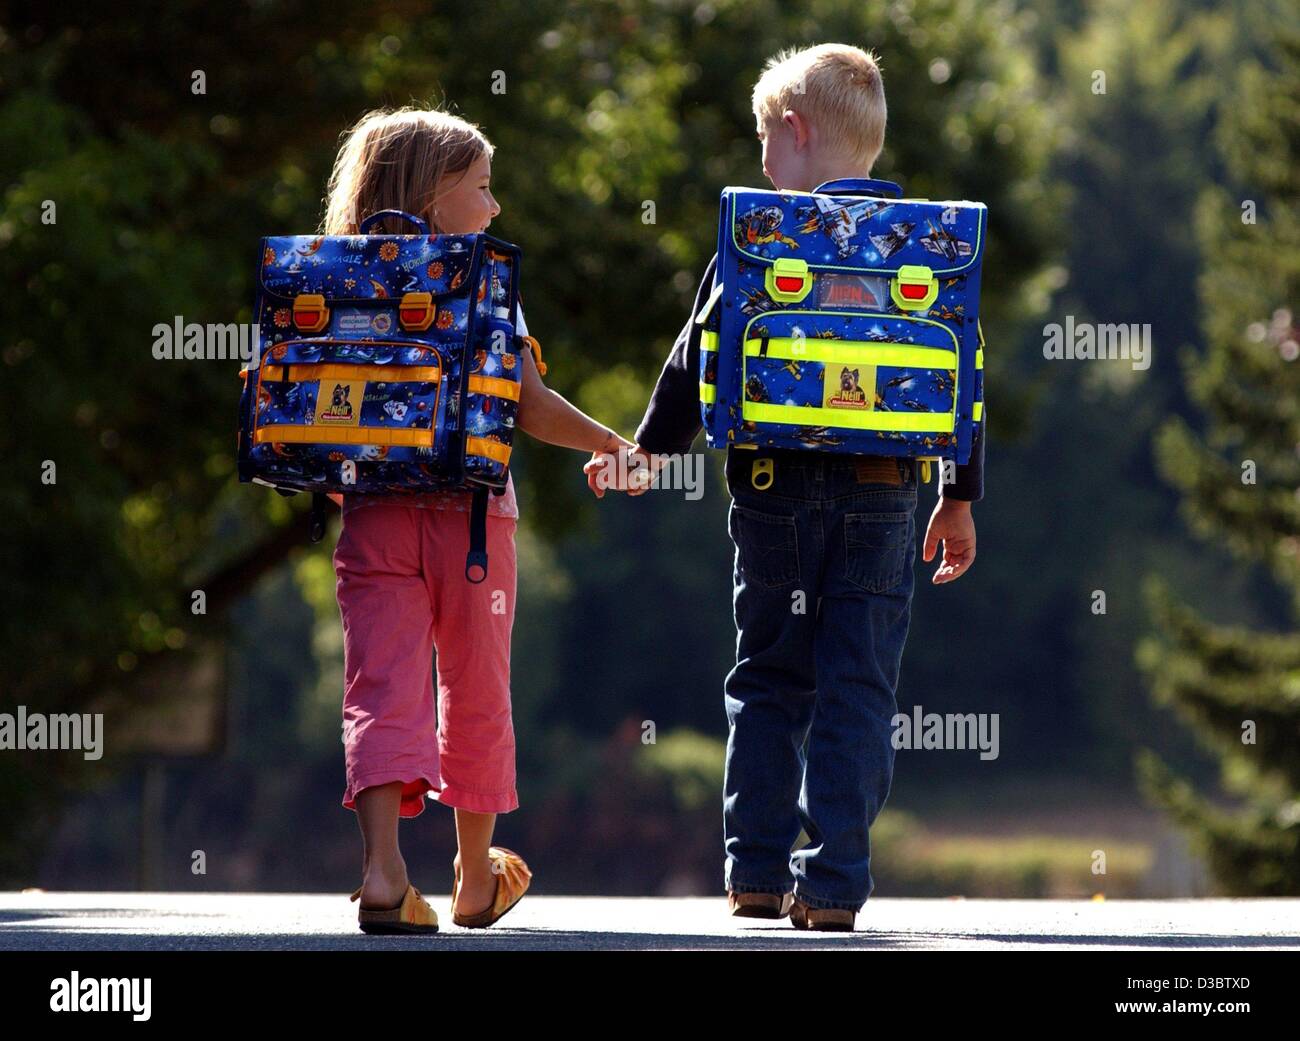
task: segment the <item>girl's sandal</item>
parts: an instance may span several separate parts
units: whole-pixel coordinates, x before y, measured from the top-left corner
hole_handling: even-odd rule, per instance
[[[418,889],[409,883],[402,901],[395,907],[387,909],[373,909],[359,908],[358,917],[360,929],[367,934],[428,934],[438,932],[437,914],[423,897]],[[358,888],[351,896],[351,901],[359,901],[362,889]]]
[[[495,923],[517,904],[529,887],[532,875],[531,871],[521,857],[512,851],[501,847],[490,847],[489,852],[493,872],[497,880],[493,903],[483,911],[472,915],[459,914],[454,909],[461,881],[460,864],[455,864],[455,880],[452,893],[453,923],[465,928],[486,928]]]

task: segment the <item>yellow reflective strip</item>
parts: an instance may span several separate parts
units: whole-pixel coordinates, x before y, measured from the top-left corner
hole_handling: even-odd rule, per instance
[[[957,360],[956,352],[945,349],[902,346],[888,342],[834,340],[815,338],[800,339],[782,337],[768,339],[766,356],[771,358],[829,362],[861,362],[879,365],[941,369],[955,369]],[[750,339],[745,342],[745,353],[749,358],[763,355],[761,339]]]
[[[982,349],[977,349],[975,359],[975,365],[976,369],[984,369],[984,355]]]
[[[983,401],[977,401],[973,403],[973,409],[972,413],[973,421],[978,422],[981,420],[983,412]]]
[[[701,350],[716,351],[718,348],[718,333],[715,331],[704,331],[701,333],[700,346]]]
[[[319,425],[266,424],[256,428],[254,439],[256,443],[282,442],[291,443],[346,444],[368,444],[394,446],[433,447],[433,434],[431,429],[340,427]]]
[[[783,405],[745,401],[742,405],[742,419],[763,422],[774,422],[804,426],[808,425],[873,430],[952,432],[954,425],[954,413],[899,412],[880,410],[851,411],[846,409],[811,406]]]
[[[507,465],[511,454],[511,447],[494,440],[487,438],[468,436],[466,440],[466,453],[486,457]]]
[[[511,400],[518,401],[520,396],[520,384],[511,380],[500,377],[493,377],[469,375],[468,391],[475,393],[486,394]]]
[[[716,402],[716,385],[707,383],[700,381],[699,386],[699,394],[701,402],[708,404]]]
[[[323,380],[361,380],[391,382],[438,382],[442,376],[440,366],[394,366],[330,364],[292,364],[287,366],[289,381],[296,382]],[[268,365],[263,368],[262,380],[274,382],[284,379],[284,365]]]

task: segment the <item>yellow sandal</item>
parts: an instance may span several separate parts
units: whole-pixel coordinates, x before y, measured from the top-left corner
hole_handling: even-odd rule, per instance
[[[527,865],[517,853],[501,847],[490,847],[489,854],[497,880],[493,903],[483,911],[472,915],[461,915],[454,910],[461,879],[460,864],[455,864],[455,880],[452,894],[453,922],[458,926],[466,928],[485,928],[491,926],[516,905],[530,886],[532,874]]]
[[[437,914],[423,897],[418,889],[408,882],[408,887],[401,902],[395,907],[387,909],[373,909],[359,908],[358,917],[360,929],[369,934],[426,934],[438,932]],[[362,889],[358,888],[350,897],[351,901],[359,901]]]

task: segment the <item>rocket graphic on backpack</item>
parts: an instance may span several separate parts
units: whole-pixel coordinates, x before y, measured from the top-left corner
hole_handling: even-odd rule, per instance
[[[313,492],[313,542],[323,535],[325,492],[384,493],[459,489],[474,490],[467,578],[479,582],[486,576],[485,525],[487,494],[505,490],[523,369],[519,355],[536,342],[515,335],[520,249],[487,235],[430,235],[424,220],[398,211],[383,211],[365,219],[356,236],[281,236],[262,239],[253,315],[260,334],[260,356],[241,373],[244,382],[239,411],[238,468],[240,480],[266,484],[286,494]],[[420,228],[420,235],[365,234],[377,220],[398,217]]]
[[[969,461],[973,434],[983,412],[983,343],[978,314],[982,255],[987,234],[987,207],[977,202],[904,199],[897,183],[867,179],[844,179],[824,183],[811,193],[726,187],[721,194],[717,273],[714,289],[701,313],[700,401],[707,442],[713,448],[763,446],[918,458],[928,476],[929,460]]]

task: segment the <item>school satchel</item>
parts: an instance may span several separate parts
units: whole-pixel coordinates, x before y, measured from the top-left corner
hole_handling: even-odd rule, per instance
[[[980,202],[901,199],[902,189],[892,181],[843,179],[824,183],[811,193],[726,187],[721,195],[716,285],[701,314],[700,393],[703,424],[710,447],[755,448],[759,446],[918,458],[928,481],[930,459],[968,463],[973,433],[983,411],[983,343],[978,314],[982,255],[987,235],[987,209]]]
[[[521,352],[531,346],[515,336],[520,249],[487,235],[430,235],[423,219],[398,211],[382,211],[363,220],[356,236],[277,236],[262,239],[253,316],[260,335],[260,355],[241,373],[244,383],[239,412],[238,465],[239,479],[268,485],[283,493],[313,492],[312,540],[322,537],[326,493],[413,493],[449,489],[472,490],[471,541],[465,576],[476,583],[486,577],[485,526],[487,494],[505,491],[523,369]],[[420,235],[366,234],[373,223],[393,216],[420,228]]]

